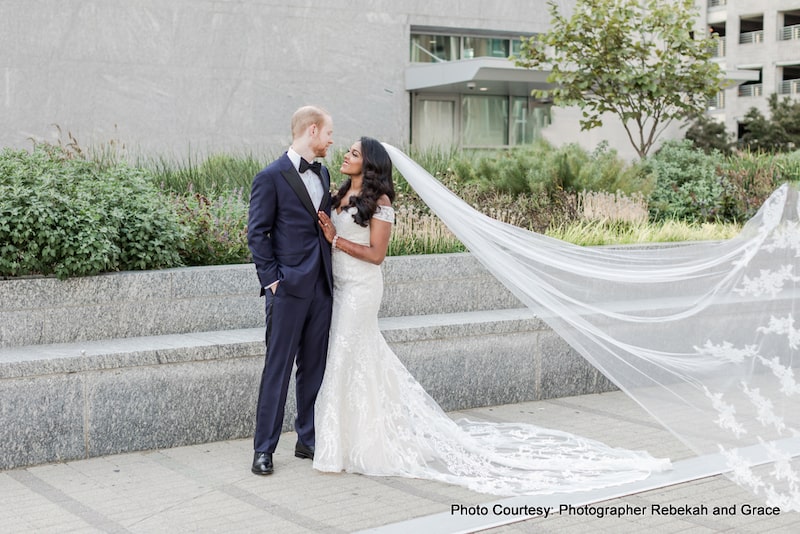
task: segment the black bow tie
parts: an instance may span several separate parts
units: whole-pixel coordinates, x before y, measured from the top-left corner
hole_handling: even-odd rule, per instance
[[[310,163],[302,157],[301,159],[299,167],[299,172],[301,174],[310,169],[311,170],[321,178],[321,162],[316,162]]]

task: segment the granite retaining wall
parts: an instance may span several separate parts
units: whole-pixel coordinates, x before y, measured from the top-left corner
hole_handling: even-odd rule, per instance
[[[252,264],[142,272],[128,272],[61,281],[43,277],[0,281],[0,469],[118,453],[248,437],[252,435],[257,387],[263,362],[263,304]],[[389,257],[384,264],[385,288],[379,323],[389,344],[412,373],[445,410],[450,410],[612,390],[612,385],[490,276],[468,253],[429,256]],[[285,430],[292,430],[294,398],[288,397]]]

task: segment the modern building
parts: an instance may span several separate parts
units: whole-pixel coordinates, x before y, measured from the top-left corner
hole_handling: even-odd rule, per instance
[[[417,146],[447,146],[456,145],[466,148],[479,148],[517,145],[530,143],[541,135],[541,131],[550,124],[550,104],[533,98],[531,94],[534,89],[548,87],[546,81],[547,73],[518,68],[507,58],[520,52],[520,33],[446,27],[410,26],[411,42],[410,64],[405,69],[405,88],[411,97],[411,142]]]
[[[124,0],[40,1],[8,0],[0,3],[0,146],[30,146],[30,139],[49,139],[70,133],[83,145],[117,140],[144,154],[181,156],[225,150],[264,152],[281,150],[289,143],[289,115],[302,104],[315,103],[328,109],[334,117],[335,142],[341,149],[363,134],[401,145],[491,147],[530,143],[548,121],[548,107],[529,96],[532,88],[542,83],[544,74],[515,67],[508,57],[519,45],[520,37],[546,30],[549,20],[545,0],[259,0]]]
[[[544,0],[182,0],[36,0],[4,0],[0,6],[0,146],[29,147],[32,139],[52,139],[71,133],[82,146],[116,141],[143,155],[185,158],[221,150],[274,154],[289,144],[289,115],[302,104],[316,103],[333,114],[336,145],[341,149],[363,134],[401,145],[480,148],[522,145],[543,136],[554,143],[578,142],[590,149],[604,140],[627,157],[635,157],[623,129],[613,116],[602,129],[580,132],[578,109],[557,109],[531,96],[531,89],[546,87],[547,73],[515,67],[508,57],[519,50],[520,38],[547,30],[551,18]],[[715,110],[734,129],[749,104],[765,106],[761,88],[772,84],[791,91],[800,69],[792,67],[800,41],[785,40],[799,15],[783,5],[798,2],[749,0],[709,1],[702,6],[703,21],[726,37],[727,47],[722,66],[757,78],[724,91]],[[561,0],[560,7],[569,11],[576,0]],[[779,57],[787,57],[767,66],[763,57]],[[680,135],[676,124],[664,137]],[[742,35],[733,46],[726,35]]]
[[[768,101],[770,94],[777,93],[781,99],[788,97],[795,98],[800,92],[800,0],[700,0],[699,5],[703,24],[720,36],[716,57],[722,66],[738,83],[729,84],[712,104],[709,113],[725,124],[728,131],[740,138],[743,133],[742,121],[751,107],[760,110],[765,116],[769,116]]]

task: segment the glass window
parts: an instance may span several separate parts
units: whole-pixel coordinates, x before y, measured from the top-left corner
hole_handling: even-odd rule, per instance
[[[499,146],[508,145],[508,98],[504,96],[462,96],[462,145],[466,147]]]
[[[419,99],[417,115],[418,119],[417,130],[414,141],[417,146],[429,148],[433,147],[447,149],[454,144],[455,138],[454,133],[455,101]]]
[[[457,37],[441,35],[429,35],[415,34],[411,36],[411,62],[418,62],[425,63],[449,61],[459,59],[459,49],[458,51],[459,40]]]
[[[510,144],[514,145],[529,144],[541,137],[541,133],[542,129],[550,124],[550,105],[546,105],[540,104],[529,98],[525,97],[512,97],[512,110],[511,119],[512,123]]]
[[[463,57],[466,59],[480,57],[496,57],[505,58],[509,57],[509,39],[503,39],[481,38],[475,37],[463,37]]]

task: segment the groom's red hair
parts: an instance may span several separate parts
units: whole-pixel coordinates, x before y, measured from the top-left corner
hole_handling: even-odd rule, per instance
[[[320,107],[308,105],[300,108],[292,115],[291,126],[293,139],[299,138],[311,125],[315,124],[321,128],[326,119],[330,118],[330,114]]]

